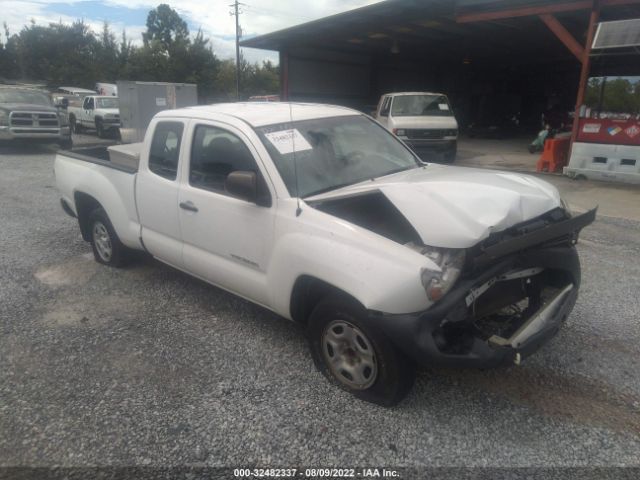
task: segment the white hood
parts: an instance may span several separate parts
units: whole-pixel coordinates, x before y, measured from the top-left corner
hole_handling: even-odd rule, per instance
[[[381,191],[409,221],[418,233],[425,245],[448,248],[468,248],[488,237],[491,233],[501,231],[519,223],[529,220],[561,206],[560,196],[556,188],[546,182],[533,177],[514,173],[477,169],[430,165],[376,180],[358,184],[307,199],[312,201],[344,197],[376,190]]]

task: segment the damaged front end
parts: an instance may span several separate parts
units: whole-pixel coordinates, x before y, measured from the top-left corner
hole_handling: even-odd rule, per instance
[[[519,363],[521,359],[531,354],[556,333],[571,312],[576,300],[580,283],[580,265],[575,245],[579,231],[595,220],[595,210],[571,218],[564,209],[556,209],[535,219],[493,235],[475,247],[467,250],[464,255],[451,254],[447,264],[455,276],[454,285],[445,285],[439,298],[437,288],[431,292],[434,305],[425,311],[408,315],[392,315],[370,311],[370,319],[389,335],[399,346],[417,361],[425,365],[467,366],[485,368],[511,363]],[[429,286],[442,284],[444,277],[422,280],[429,295]],[[461,255],[465,262],[460,265]]]

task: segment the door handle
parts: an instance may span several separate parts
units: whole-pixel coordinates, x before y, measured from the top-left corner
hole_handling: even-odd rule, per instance
[[[179,205],[182,209],[193,212],[198,212],[198,208],[190,201],[186,201],[188,202],[181,202]]]

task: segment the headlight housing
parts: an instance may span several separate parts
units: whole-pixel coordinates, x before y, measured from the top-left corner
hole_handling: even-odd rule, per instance
[[[421,270],[421,280],[429,301],[436,302],[449,292],[460,276],[464,267],[466,252],[462,249],[448,249],[426,246],[412,246],[409,247],[429,258],[440,267],[441,271],[436,271],[425,268]]]

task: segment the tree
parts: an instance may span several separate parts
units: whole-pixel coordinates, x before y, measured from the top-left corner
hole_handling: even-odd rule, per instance
[[[120,68],[119,61],[119,50],[115,35],[110,29],[108,22],[104,22],[102,31],[97,46],[97,63],[95,71],[100,80],[116,81]]]
[[[54,84],[61,85],[68,84],[91,87],[95,82],[97,64],[96,59],[98,41],[87,25],[81,21],[77,21],[70,25],[59,23],[51,24],[47,27],[36,25],[34,21],[28,26],[23,28],[17,36],[12,36],[11,40],[16,43],[17,60],[19,77],[42,80],[46,80]]]
[[[164,51],[168,52],[177,44],[186,44],[189,40],[189,31],[186,22],[179,16],[180,15],[167,4],[160,4],[157,8],[150,11],[148,15],[146,24],[147,28],[147,32],[143,34],[143,40],[146,45],[153,42],[158,42]]]
[[[601,107],[602,112],[631,113],[637,113],[640,109],[640,80],[633,83],[627,78],[621,77],[616,78],[593,78],[589,80],[585,96],[585,104],[593,108]]]
[[[69,85],[91,88],[101,81],[133,80],[196,83],[201,103],[235,98],[235,66],[232,60],[220,61],[214,53],[209,41],[201,30],[191,39],[186,23],[175,10],[166,5],[160,5],[150,11],[147,20],[147,30],[143,35],[143,45],[139,47],[134,46],[124,30],[118,40],[106,21],[98,33],[92,32],[88,25],[79,20],[70,25],[52,23],[46,26],[38,25],[33,21],[16,34],[11,34],[5,24],[5,39],[0,38],[0,75],[9,79],[22,79],[43,80],[54,86]],[[278,68],[269,62],[265,62],[261,65],[249,63],[242,58],[241,65],[242,80],[241,91],[243,99],[252,95],[276,93],[278,89]]]

